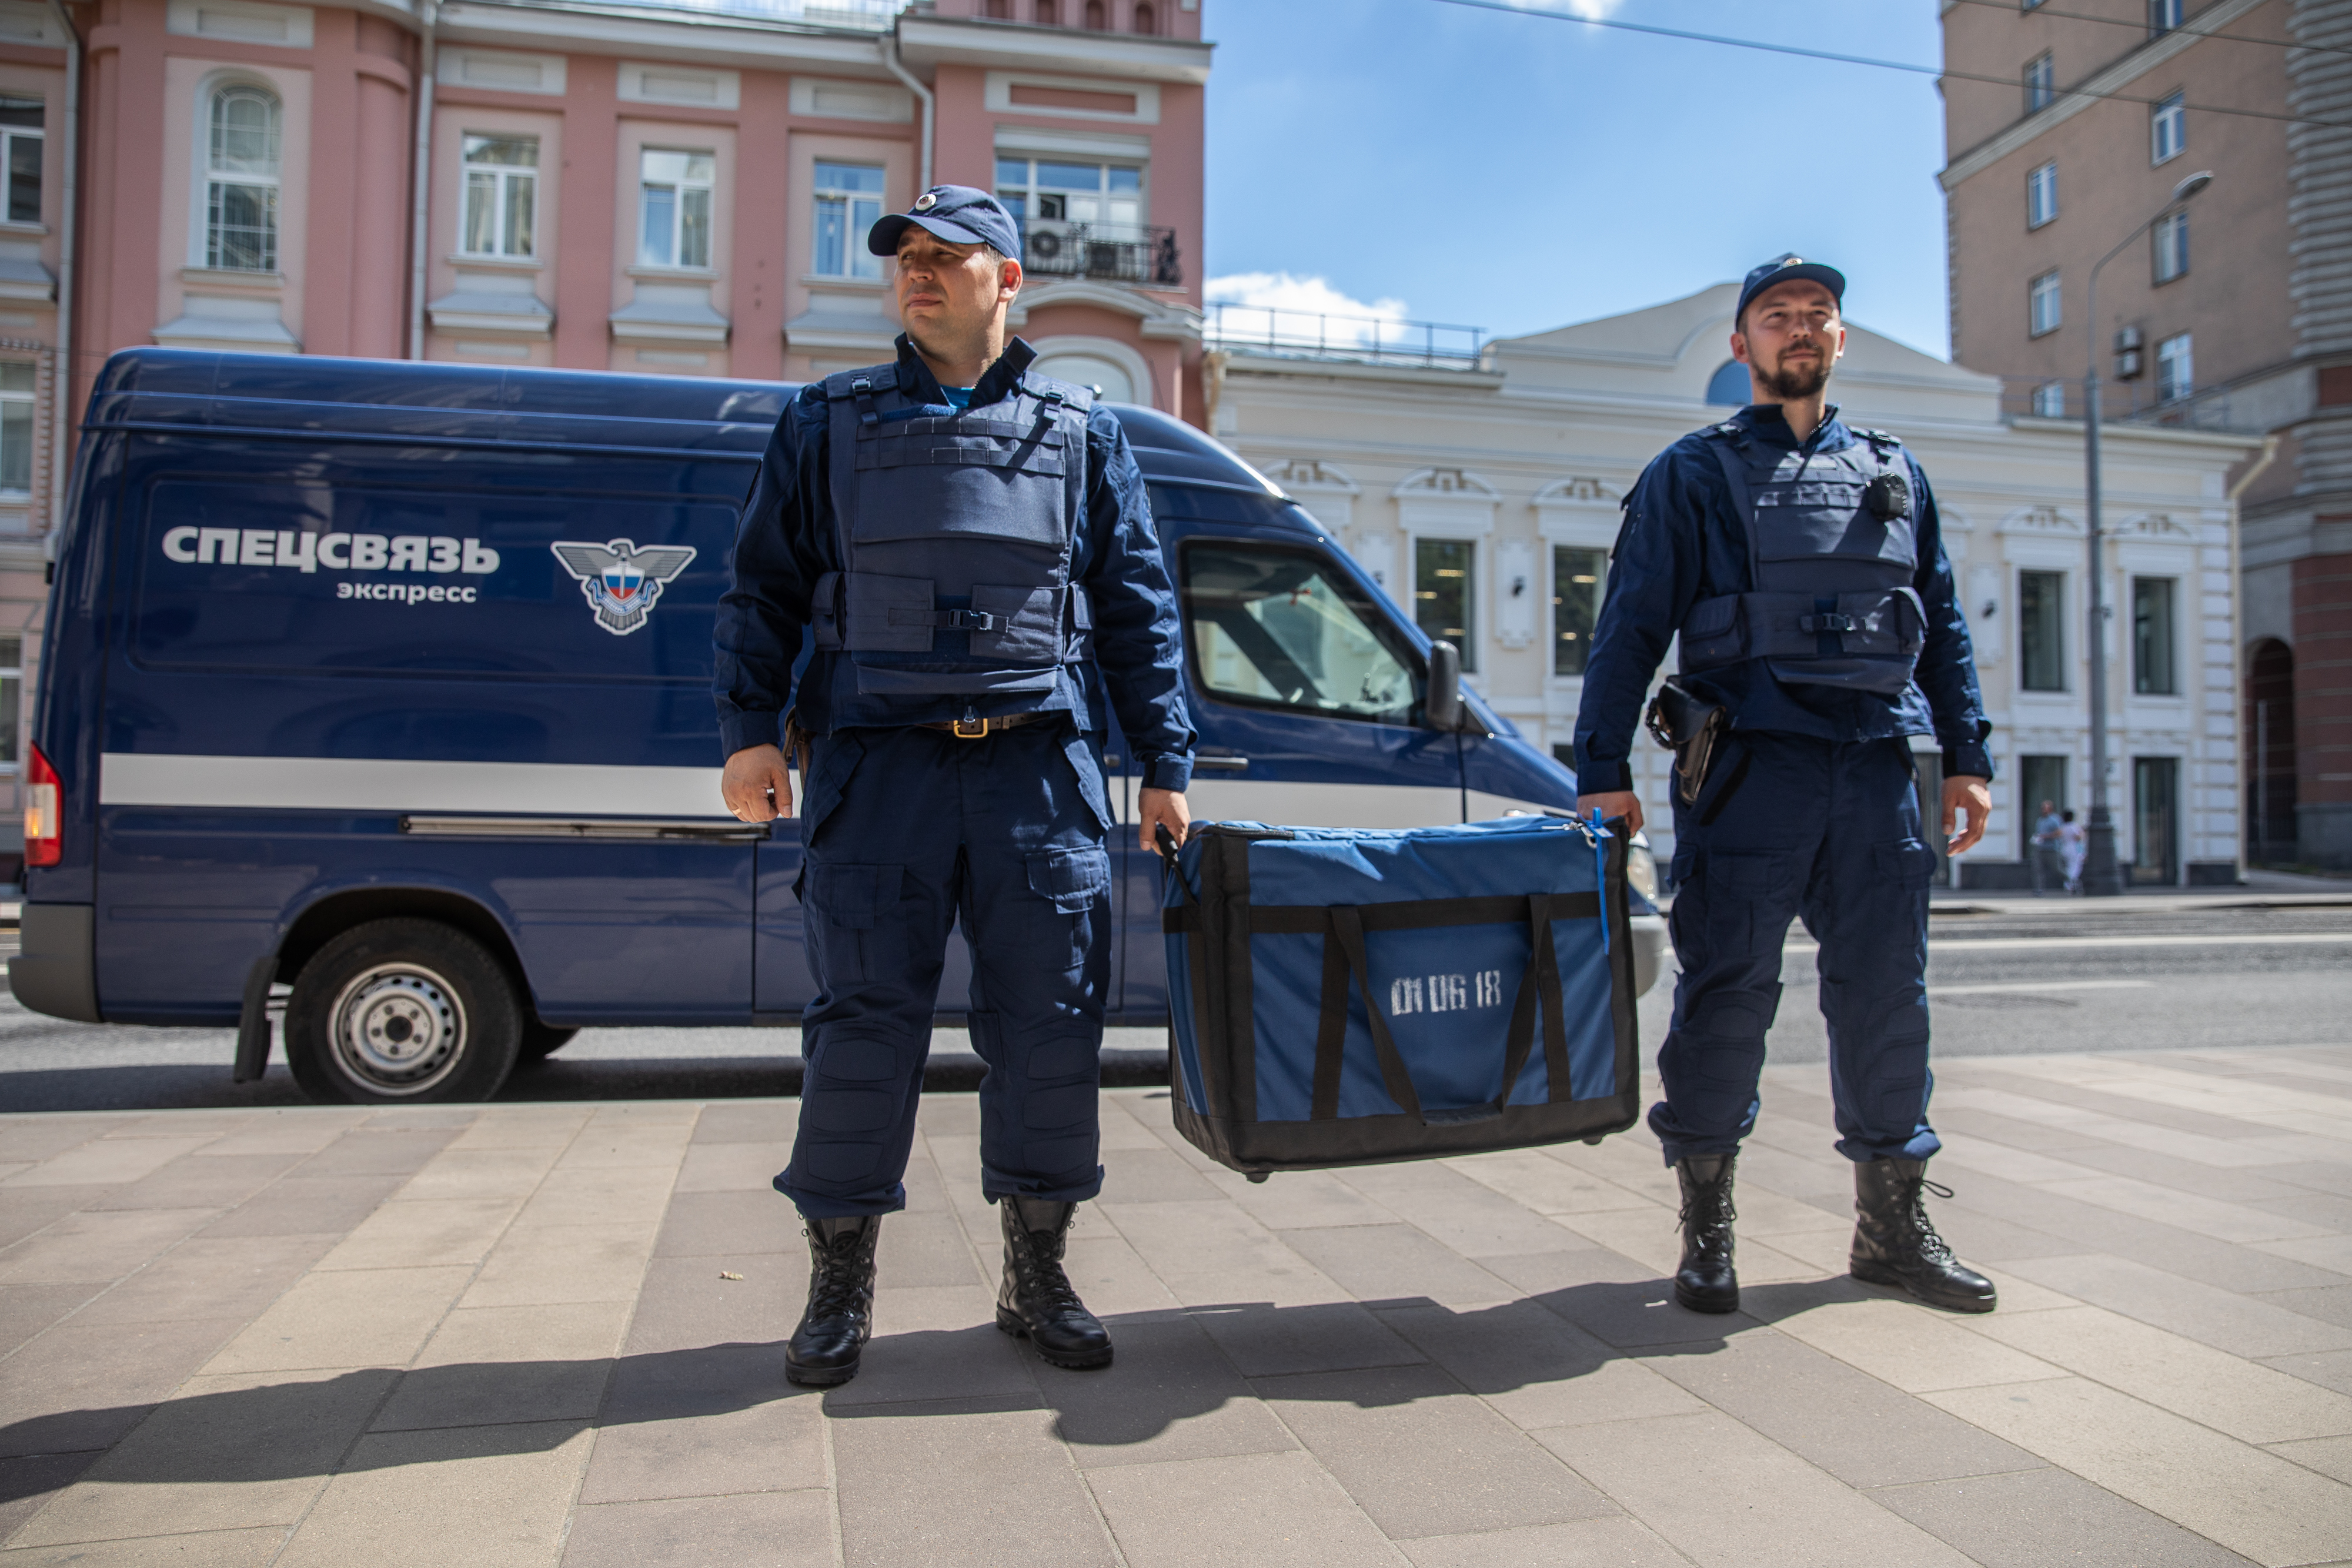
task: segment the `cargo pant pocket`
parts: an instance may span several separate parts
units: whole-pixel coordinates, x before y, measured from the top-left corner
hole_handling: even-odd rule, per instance
[[[1024,857],[1029,891],[1049,907],[1040,913],[1039,956],[1054,952],[1063,953],[1066,967],[1082,964],[1108,908],[1109,859],[1107,850],[1097,845],[1034,851]]]
[[[838,731],[811,738],[809,765],[801,783],[803,798],[799,804],[803,846],[814,845],[822,827],[845,797],[848,782],[864,756],[864,746],[853,732]]]
[[[811,862],[804,866],[801,883],[811,967],[821,988],[829,993],[841,986],[865,983],[885,976],[899,956],[895,947],[900,926],[889,914],[899,900],[904,868],[894,865],[846,864]]]

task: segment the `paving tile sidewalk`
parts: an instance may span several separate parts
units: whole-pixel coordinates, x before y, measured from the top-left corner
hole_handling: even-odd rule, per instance
[[[1946,1233],[2002,1285],[2003,1310],[1980,1319],[1937,1314],[1843,1276],[1851,1195],[1818,1067],[1774,1068],[1740,1181],[1744,1312],[1706,1319],[1669,1304],[1675,1191],[1649,1138],[1245,1184],[1174,1137],[1162,1091],[1105,1095],[1107,1189],[1072,1240],[1073,1274],[1118,1336],[1118,1364],[1098,1375],[1051,1370],[992,1326],[995,1217],[976,1197],[977,1104],[966,1095],[928,1101],[905,1213],[885,1225],[877,1335],[858,1381],[821,1396],[783,1382],[778,1344],[795,1319],[806,1268],[795,1220],[766,1183],[784,1157],[797,1103],[772,1101],[0,1116],[0,1564],[370,1565],[1188,1565],[1610,1566],[2352,1563],[2352,1048],[1958,1060],[1938,1063]]]

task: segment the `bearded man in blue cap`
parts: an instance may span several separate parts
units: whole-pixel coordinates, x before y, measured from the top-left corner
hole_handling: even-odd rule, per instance
[[[806,1069],[791,1164],[773,1182],[803,1216],[812,1255],[810,1297],[784,1355],[791,1381],[829,1386],[855,1376],[869,1332],[880,1221],[905,1206],[904,1183],[947,938],[959,921],[974,954],[968,1027],[987,1071],[981,1088],[982,1190],[1001,1212],[1005,1261],[995,1321],[1059,1367],[1107,1365],[1112,1343],[1066,1277],[1063,1250],[1076,1205],[1100,1191],[1097,1091],[1111,930],[1102,733],[1107,698],[1141,773],[1137,824],[1146,851],[1160,826],[1182,840],[1194,736],[1181,697],[1178,608],[1122,427],[1087,389],[1037,374],[1029,345],[1006,336],[1006,312],[1022,287],[1019,234],[1007,210],[982,190],[940,185],[871,229],[869,249],[896,259],[895,300],[904,329],[896,362],[834,375],[803,389],[781,418],[744,508],[715,632],[725,801],[739,819],[764,822],[795,809],[784,747],[799,752],[806,947],[819,991],[803,1019]],[[795,693],[791,674],[806,628],[815,646]]]
[[[1644,694],[1670,641],[1679,635],[1681,671],[1653,710],[1654,729],[1677,748],[1671,929],[1680,967],[1672,1028],[1658,1059],[1664,1097],[1649,1117],[1681,1185],[1683,1251],[1675,1294],[1686,1309],[1724,1313],[1737,1309],[1732,1191],[1738,1144],[1754,1127],[1766,1035],[1780,1001],[1783,936],[1798,915],[1819,942],[1820,1002],[1828,1024],[1838,1149],[1855,1164],[1857,1219],[1850,1271],[1950,1311],[1992,1311],[1995,1286],[1956,1259],[1927,1216],[1927,1162],[1941,1146],[1927,1120],[1929,1030],[1924,980],[1928,891],[1937,857],[1923,838],[1909,735],[1933,734],[1944,752],[1941,829],[1959,854],[1983,835],[1992,767],[1971,650],[1926,477],[1892,435],[1844,425],[1824,391],[1845,344],[1840,272],[1788,254],[1748,273],[1736,307],[1731,350],[1748,369],[1754,401],[1729,420],[1680,439],[1649,465],[1627,500],[1574,737],[1582,807],[1642,826],[1627,759]]]

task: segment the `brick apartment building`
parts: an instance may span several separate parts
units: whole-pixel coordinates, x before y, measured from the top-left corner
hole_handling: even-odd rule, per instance
[[[136,344],[793,381],[888,358],[896,328],[864,229],[934,182],[992,187],[1024,217],[1028,282],[1015,322],[1050,372],[1199,420],[1203,89],[1210,65],[1197,0],[756,0],[701,5],[649,0],[364,0],[328,6],[256,0],[0,0],[0,810],[14,806],[25,682],[37,659],[45,552],[70,460],[72,420],[110,350]]]
[[[1954,360],[2002,380],[2004,402],[2021,425],[2082,419],[2085,361],[2098,364],[2109,421],[2271,436],[2223,485],[2238,509],[2238,571],[2200,595],[2208,618],[2227,614],[2226,592],[2239,596],[2235,679],[2249,858],[2274,863],[2352,868],[2352,0],[1940,0],[1943,34]],[[2111,552],[2105,598],[2122,622],[2108,636],[2128,643],[2147,612],[2123,558]],[[2211,172],[2211,186],[2151,225],[2184,174]],[[2134,697],[2130,661],[2113,660],[2109,712],[2121,716]],[[2117,803],[2130,810],[2130,752],[2114,745]],[[2097,319],[2090,318],[2091,270],[2118,246],[2098,277]],[[2079,583],[2068,582],[2065,613],[2080,616]]]

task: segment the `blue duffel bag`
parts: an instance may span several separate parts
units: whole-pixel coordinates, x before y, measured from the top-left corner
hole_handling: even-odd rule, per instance
[[[1168,863],[1161,913],[1171,988],[1172,1102],[1177,1127],[1202,1152],[1258,1181],[1272,1170],[1328,1168],[1598,1138],[1631,1127],[1638,1117],[1637,1035],[1622,836],[1570,818],[1526,816],[1416,830],[1341,830],[1235,822],[1200,824]]]

